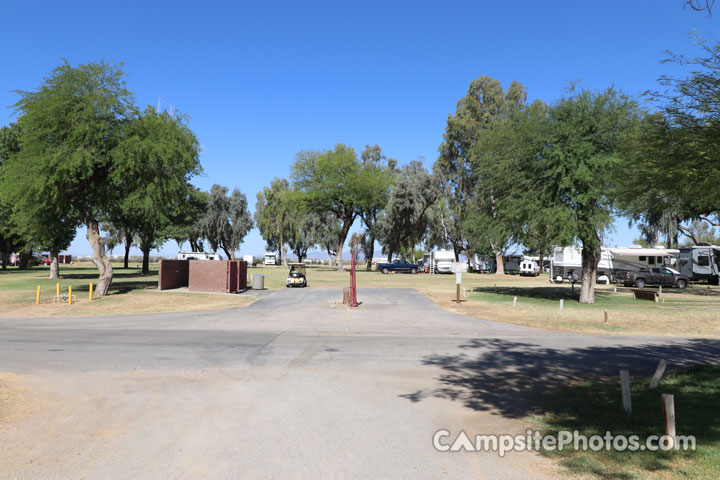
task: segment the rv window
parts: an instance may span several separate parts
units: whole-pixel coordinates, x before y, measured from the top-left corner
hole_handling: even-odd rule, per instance
[[[697,261],[698,266],[709,266],[710,264],[708,255],[699,255],[698,258],[698,263]]]
[[[653,256],[649,256],[648,258],[647,256],[648,264],[650,265],[654,265],[655,263],[655,257]]]
[[[639,256],[639,261],[643,262],[646,261],[646,256]]]

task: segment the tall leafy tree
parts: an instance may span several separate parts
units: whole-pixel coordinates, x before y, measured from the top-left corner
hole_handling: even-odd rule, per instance
[[[0,127],[0,181],[3,181],[0,185],[0,261],[2,264],[2,269],[5,270],[9,262],[9,258],[12,253],[17,251],[22,247],[22,243],[17,226],[12,218],[12,205],[3,199],[2,192],[6,191],[5,183],[13,181],[12,175],[5,177],[3,174],[3,163],[9,159],[11,155],[17,154],[20,150],[19,139],[20,133],[17,124]]]
[[[54,210],[72,211],[87,228],[87,237],[93,252],[93,260],[100,272],[96,292],[98,296],[106,295],[112,279],[112,267],[106,255],[99,227],[99,218],[117,195],[116,187],[109,180],[109,175],[122,176],[126,162],[113,152],[123,138],[124,126],[134,115],[133,98],[125,86],[124,75],[120,66],[104,62],[73,66],[65,62],[50,72],[35,91],[18,91],[20,98],[15,107],[22,133],[20,140],[20,152],[4,163],[3,179],[12,178],[12,182],[3,181],[3,191],[15,199],[27,198],[36,208],[40,201]]]
[[[341,226],[336,239],[336,251],[337,267],[339,271],[343,270],[342,255],[344,245],[352,225],[362,211],[369,205],[374,194],[376,177],[371,170],[363,168],[363,163],[352,148],[338,143],[334,149],[321,152],[305,151],[298,154],[292,168],[292,178],[297,197],[307,208],[320,214],[331,213],[340,221]]]
[[[556,199],[558,217],[572,225],[572,236],[582,245],[582,284],[580,294],[580,303],[594,303],[594,288],[600,256],[603,232],[611,225],[614,200],[611,194],[614,186],[614,172],[617,168],[638,124],[637,109],[635,102],[612,88],[598,92],[581,90],[553,105],[549,112],[550,128],[547,147],[542,153],[548,181],[543,186],[548,196]]]
[[[378,215],[387,204],[392,180],[397,161],[393,159],[389,159],[382,153],[382,149],[377,145],[371,146],[367,145],[361,154],[364,170],[370,175],[375,177],[375,189],[370,194],[360,213],[360,217],[365,225],[365,234],[361,238],[362,242],[361,246],[366,259],[366,269],[371,270],[376,240],[378,233]]]
[[[248,232],[253,226],[253,221],[249,211],[246,196],[236,187],[228,197],[228,188],[216,184],[211,187],[207,211],[200,221],[202,236],[207,239],[213,250],[222,249],[228,259],[235,260],[235,253],[239,248]]]
[[[378,222],[378,238],[390,262],[394,254],[403,251],[414,252],[414,248],[425,236],[429,219],[428,211],[440,196],[442,187],[438,179],[425,169],[420,161],[413,161],[398,170],[397,174],[388,203],[385,209],[380,215]]]
[[[291,236],[295,235],[295,216],[298,210],[298,205],[292,200],[288,180],[275,177],[269,186],[258,192],[254,218],[262,237],[265,241],[268,249],[277,251],[284,265],[287,265],[285,245],[290,241]]]
[[[120,193],[114,225],[126,233],[133,231],[143,255],[142,272],[146,276],[149,272],[149,255],[151,250],[159,247],[169,238],[172,226],[183,221],[191,201],[190,197],[193,187],[188,183],[191,177],[201,172],[199,160],[199,142],[186,123],[186,117],[176,112],[158,111],[149,105],[144,112],[127,122],[123,139],[113,153],[119,163],[123,162],[123,169],[110,172],[109,179],[116,191]]]
[[[519,82],[512,82],[506,91],[498,80],[485,76],[481,76],[471,82],[467,94],[458,101],[455,115],[449,115],[442,143],[439,148],[439,156],[434,169],[443,174],[448,182],[448,197],[447,221],[453,225],[444,231],[463,232],[463,235],[447,236],[458,259],[461,252],[467,249],[467,237],[465,233],[470,207],[478,201],[475,197],[477,180],[473,159],[473,150],[481,134],[489,127],[508,105],[523,104],[526,98],[525,88]],[[485,221],[480,218],[481,211],[476,210],[471,225],[476,225],[481,222],[489,225],[494,223],[491,211],[492,207],[491,202],[484,202],[487,212]],[[496,254],[502,256],[502,242],[498,239],[495,246]]]

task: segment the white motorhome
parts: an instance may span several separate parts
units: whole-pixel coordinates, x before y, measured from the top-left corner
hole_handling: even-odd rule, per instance
[[[277,254],[272,252],[266,252],[264,256],[264,265],[268,266],[269,265],[278,265],[278,261]]]
[[[679,248],[679,271],[693,281],[706,281],[711,284],[717,284],[720,277],[720,246],[708,245],[697,245],[699,246],[683,247]]]
[[[629,271],[633,272],[658,266],[664,266],[672,268],[676,268],[679,250],[658,247],[654,248],[644,248],[637,246],[627,248],[601,248],[601,254],[597,272],[598,277],[605,276],[614,282],[616,273]],[[582,261],[581,248],[573,246],[569,247],[554,247],[550,262],[550,281],[562,281],[567,278],[570,272],[577,274],[578,278],[582,278]]]
[[[452,273],[454,269],[455,255],[452,250],[435,250],[430,253],[430,260],[429,265],[430,269],[430,273]]]
[[[249,266],[255,266],[255,262],[254,257],[253,255],[245,255],[244,254],[243,259],[247,264]]]
[[[222,259],[220,255],[216,253],[198,252],[179,252],[178,257],[179,260],[220,260]]]

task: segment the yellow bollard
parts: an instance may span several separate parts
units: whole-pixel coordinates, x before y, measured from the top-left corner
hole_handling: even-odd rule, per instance
[[[39,304],[40,302],[41,287],[38,284],[37,291],[36,300],[36,304]]]
[[[60,297],[60,284],[59,281],[56,285],[56,296]]]
[[[90,283],[89,290],[89,300],[92,301],[93,299],[93,285],[94,284]]]
[[[68,301],[69,304],[72,304],[72,286],[69,286],[69,290]]]

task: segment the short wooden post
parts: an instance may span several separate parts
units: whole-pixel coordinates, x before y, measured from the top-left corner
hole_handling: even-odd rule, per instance
[[[674,396],[670,394],[662,394],[662,399],[664,422],[664,434],[670,438],[671,446],[674,450],[676,446],[675,437],[676,439],[675,419],[674,402]]]
[[[607,325],[609,318],[609,314],[608,310],[605,310],[603,311],[604,315],[604,323],[606,323]]]
[[[69,304],[72,304],[72,286],[69,286],[69,290],[68,301]]]
[[[665,359],[660,360],[658,365],[649,385],[649,389],[655,389],[658,385],[664,374],[667,364]]]
[[[560,299],[559,311],[559,315],[561,318],[563,314],[563,310],[564,300],[562,299]]]
[[[658,288],[658,294],[661,295],[662,295],[662,285],[659,285]]]
[[[629,370],[620,370],[621,385],[622,397],[623,409],[628,415],[632,413],[631,396],[630,389]]]
[[[516,307],[517,297],[518,296],[514,296],[513,303],[512,307],[514,308]]]
[[[497,284],[494,284],[494,293],[497,294]]]
[[[92,301],[93,299],[93,283],[90,283],[89,288],[89,300]]]
[[[613,287],[613,293],[617,293],[617,287],[615,284]]]
[[[36,304],[39,304],[40,302],[41,288],[42,287],[38,285],[37,289],[36,300]]]

